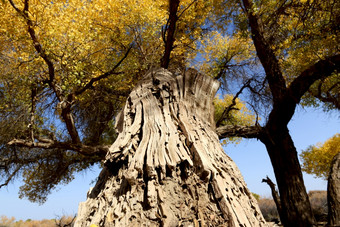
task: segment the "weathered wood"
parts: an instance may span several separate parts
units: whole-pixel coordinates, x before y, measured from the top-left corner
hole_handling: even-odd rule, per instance
[[[212,100],[219,86],[218,82],[193,70],[189,70],[182,76],[175,76],[165,69],[159,69],[150,72],[134,89],[127,100],[124,108],[117,121],[117,127],[120,134],[108,153],[106,157],[105,166],[95,187],[89,192],[87,201],[79,205],[79,210],[76,226],[89,226],[93,224],[100,226],[247,226],[267,226],[256,201],[246,186],[240,173],[234,162],[224,153],[214,128]]]

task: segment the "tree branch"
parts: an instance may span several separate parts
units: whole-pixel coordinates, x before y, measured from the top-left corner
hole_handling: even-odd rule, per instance
[[[178,18],[180,18],[184,13],[185,12],[196,2],[197,2],[197,0],[193,0],[179,15]]]
[[[20,147],[32,148],[53,149],[57,149],[57,148],[65,150],[72,150],[79,153],[83,155],[90,156],[97,155],[103,158],[104,159],[107,152],[108,152],[109,146],[88,146],[81,144],[75,144],[72,142],[62,142],[49,139],[45,138],[37,138],[38,142],[33,142],[29,140],[15,139],[14,139],[6,144],[11,146],[14,145]]]
[[[268,176],[267,175],[266,179],[262,179],[262,183],[264,182],[268,184],[271,190],[272,196],[276,205],[280,218],[284,217],[282,215],[282,210],[281,201],[278,193],[276,189],[276,186]]]
[[[167,37],[165,41],[165,50],[163,56],[161,60],[161,67],[167,69],[169,65],[170,61],[170,56],[171,52],[173,49],[173,45],[175,40],[175,36],[176,24],[179,17],[177,15],[179,5],[180,1],[178,0],[169,0],[169,26],[166,26],[164,33],[164,37],[166,32],[167,32]]]
[[[274,99],[280,99],[286,91],[286,87],[285,80],[281,71],[279,63],[275,55],[274,50],[270,46],[264,36],[262,26],[260,25],[260,21],[257,15],[254,11],[254,8],[252,0],[242,0],[243,2],[245,12],[248,18],[250,28],[251,28],[252,39],[253,39],[257,54],[259,58],[266,73],[266,77],[268,81],[270,89]],[[274,100],[274,106],[277,105]]]
[[[250,78],[241,88],[232,99],[232,103],[227,107],[226,107],[221,116],[216,123],[216,127],[219,127],[221,125],[222,121],[226,119],[231,111],[236,109],[233,107],[237,104],[236,101],[236,100],[238,97],[243,91],[246,87],[249,87],[251,80]]]
[[[34,141],[34,129],[35,113],[37,97],[37,88],[32,85],[31,92],[31,115],[29,127],[31,140]]]
[[[20,170],[21,166],[17,166],[15,170],[11,173],[3,184],[0,184],[0,188],[1,188],[8,185],[15,176],[19,170]]]
[[[112,69],[97,77],[91,79],[84,87],[79,90],[74,92],[74,95],[77,96],[81,94],[87,90],[87,89],[92,88],[94,83],[98,81],[106,78],[111,75],[116,74],[121,74],[121,72],[115,72],[115,71],[121,64],[126,58],[128,55],[133,46],[133,44],[131,44],[128,49],[124,55],[120,60]]]
[[[216,129],[216,132],[220,140],[221,139],[229,137],[234,137],[253,138],[260,138],[262,134],[262,127],[260,126],[242,126],[224,125],[226,126],[221,126]]]
[[[276,101],[277,105],[273,108],[269,116],[267,124],[268,127],[273,127],[278,128],[282,126],[286,127],[286,126],[292,117],[295,111],[296,105],[300,102],[301,98],[309,89],[311,85],[319,79],[325,78],[332,75],[335,71],[340,71],[340,55],[334,55],[336,56],[329,57],[324,60],[319,61],[304,71],[292,82],[288,88],[286,93],[280,99]]]
[[[303,95],[307,92],[312,84],[318,80],[321,79],[325,78],[332,75],[332,73],[336,72],[340,72],[340,54],[339,54],[319,61],[304,71],[293,81],[289,87],[289,91],[291,95],[296,101],[298,103]]]
[[[53,63],[44,50],[37,37],[34,28],[33,22],[29,17],[28,11],[29,9],[29,1],[27,0],[24,1],[24,7],[23,11],[17,8],[17,7],[12,0],[9,0],[10,3],[15,10],[23,17],[26,22],[27,26],[27,30],[33,42],[33,45],[38,54],[40,55],[47,65],[48,67],[49,74],[49,78],[48,83],[52,83],[54,81],[55,71]]]
[[[29,17],[29,1],[27,0],[24,1],[24,10],[20,11],[13,2],[12,0],[9,0],[13,8],[23,17],[26,22],[28,28],[28,32],[33,42],[33,45],[38,54],[39,54],[48,66],[49,74],[49,79],[46,81],[54,92],[57,98],[60,103],[60,106],[62,110],[62,117],[66,125],[68,131],[74,143],[79,144],[80,140],[79,135],[75,127],[73,117],[71,113],[71,104],[73,100],[70,100],[71,96],[68,97],[68,100],[66,100],[62,90],[55,82],[54,77],[55,79],[55,69],[53,63],[42,47],[36,35],[32,21]]]

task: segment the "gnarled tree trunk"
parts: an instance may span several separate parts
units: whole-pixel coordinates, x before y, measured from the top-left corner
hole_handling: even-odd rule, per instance
[[[267,128],[268,131],[266,135],[262,136],[261,141],[265,144],[271,160],[279,190],[281,205],[280,217],[282,224],[286,227],[306,227],[313,226],[314,218],[307,193],[304,185],[303,178],[295,147],[287,127],[276,128]]]
[[[332,161],[331,168],[328,180],[327,196],[328,202],[328,225],[331,226],[340,226],[340,153],[336,154],[338,155],[335,155]]]
[[[214,129],[213,110],[212,100],[219,86],[218,82],[193,70],[189,70],[183,75],[175,76],[165,69],[159,69],[151,72],[134,88],[126,102],[125,106],[118,118],[117,127],[120,134],[107,155],[104,168],[101,173],[96,185],[88,194],[87,201],[79,205],[79,212],[75,226],[89,226],[93,224],[100,226],[247,226],[267,226],[256,201],[246,186],[240,173],[234,162],[224,153]]]

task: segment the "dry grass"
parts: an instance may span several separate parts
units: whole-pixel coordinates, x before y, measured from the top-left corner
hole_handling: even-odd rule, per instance
[[[20,220],[16,221],[14,217],[9,218],[5,216],[1,216],[0,219],[0,227],[55,227],[71,227],[74,225],[72,224],[74,217],[72,216],[62,216],[61,218],[53,219],[33,220],[27,219],[29,220],[24,221]]]
[[[308,194],[311,204],[314,215],[318,223],[319,222],[323,222],[327,221],[327,212],[328,214],[327,205],[327,192],[325,191],[310,191]],[[279,220],[279,217],[275,203],[272,198],[261,198],[257,201],[259,202],[259,206],[261,210],[266,221],[270,222],[274,221]]]

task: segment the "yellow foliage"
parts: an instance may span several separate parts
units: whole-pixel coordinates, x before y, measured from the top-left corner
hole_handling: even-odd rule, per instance
[[[111,71],[130,49],[128,56],[111,75],[93,83],[92,87],[72,98],[72,115],[83,143],[109,144],[113,142],[115,135],[112,115],[120,109],[125,96],[148,70],[159,66],[164,50],[164,29],[167,25],[169,0],[156,1],[152,0],[135,1],[131,0],[100,0],[94,1],[74,0],[70,1],[60,0],[53,1],[41,0],[24,0],[0,1],[0,64],[1,72],[0,76],[1,114],[9,121],[3,124],[9,139],[27,137],[30,120],[34,119],[34,137],[48,138],[52,135],[63,141],[70,139],[64,125],[59,122],[63,121],[61,105],[66,97],[71,97],[87,85],[91,80]],[[43,202],[56,184],[67,183],[73,179],[73,173],[87,168],[91,161],[87,159],[72,165],[72,160],[77,154],[70,156],[56,155],[54,150],[29,152],[25,150],[28,156],[40,157],[32,166],[21,168],[24,184],[21,188],[20,197],[24,196],[35,202]],[[216,17],[214,9],[219,8],[218,12],[222,13],[223,0],[181,0],[176,27],[174,48],[171,54],[171,66],[175,68],[186,66],[198,53],[198,45],[205,35],[202,28],[209,19],[212,24]],[[108,122],[109,127],[97,138],[93,139],[94,131],[100,127],[99,122]],[[32,110],[32,99],[33,88],[37,90],[35,113]],[[23,12],[25,2],[29,6],[27,11]],[[10,136],[8,124],[13,128]],[[109,116],[97,119],[105,114]],[[17,122],[15,126],[9,122]],[[51,79],[55,86],[51,86]],[[54,73],[52,78],[51,67]],[[53,161],[48,160],[52,157]]]
[[[335,155],[340,152],[340,134],[338,133],[332,137],[322,144],[323,143],[318,143],[317,145],[311,146],[305,150],[300,154],[302,161],[302,169],[307,173],[312,174],[318,177],[324,178],[326,180],[328,176],[331,165],[332,160]]]
[[[203,58],[203,65],[201,62],[199,67],[201,71],[205,73],[214,77],[218,74],[222,67],[226,64],[231,64],[236,65],[253,57],[255,52],[254,51],[254,47],[250,39],[242,37],[240,34],[234,34],[231,36],[221,34],[219,31],[214,31],[207,36],[202,39],[201,57]]]
[[[244,102],[243,102],[238,98],[236,98],[235,102],[236,102],[235,106],[233,106],[234,109],[230,112],[229,116],[228,116],[223,120],[221,125],[240,125],[247,126],[254,125],[255,123],[255,116],[246,106]],[[232,101],[234,97],[231,95],[225,95],[222,100],[219,96],[214,99],[215,115],[214,114],[215,121],[218,121],[221,117],[226,107],[227,107],[232,104]],[[221,141],[222,145],[226,145],[230,142],[239,143],[241,140],[241,138],[227,138]]]

